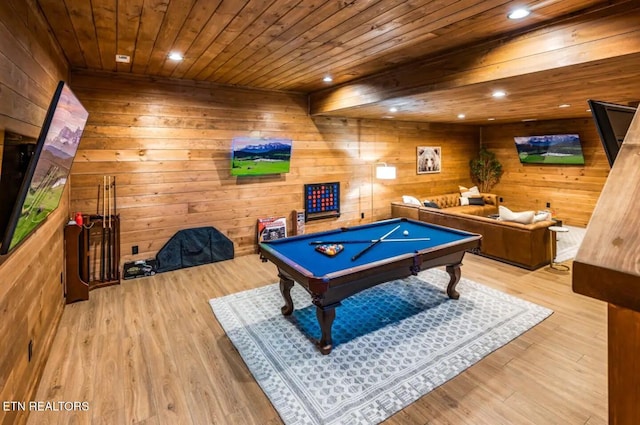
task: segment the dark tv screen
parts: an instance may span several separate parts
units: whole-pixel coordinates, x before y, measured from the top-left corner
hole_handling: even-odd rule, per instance
[[[526,164],[579,165],[584,164],[584,159],[580,139],[578,134],[557,134],[555,135],[525,136],[521,137],[514,137],[515,143],[519,158],[521,163]]]
[[[612,166],[636,112],[636,108],[622,105],[592,100],[587,100],[600,138],[610,166]]]
[[[265,139],[246,137],[237,137],[232,140],[231,174],[234,176],[254,176],[287,173],[290,171],[290,166],[292,143],[291,139]]]
[[[17,247],[58,207],[88,116],[88,112],[65,83],[60,81],[55,91],[47,112],[31,158],[23,179],[6,226],[0,249],[0,254],[5,254]]]

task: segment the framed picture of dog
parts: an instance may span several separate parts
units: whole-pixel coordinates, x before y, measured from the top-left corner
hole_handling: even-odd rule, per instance
[[[441,147],[429,147],[417,146],[417,173],[420,174],[433,173],[437,173],[441,172],[442,162]]]

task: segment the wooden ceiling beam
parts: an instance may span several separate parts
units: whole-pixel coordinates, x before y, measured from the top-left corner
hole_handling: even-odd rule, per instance
[[[595,62],[640,52],[640,9],[631,2],[598,11],[551,25],[508,39],[499,40],[472,47],[368,77],[336,88],[319,91],[310,95],[310,114],[321,115],[365,106],[395,98],[422,95],[429,92],[451,89],[546,71],[559,70],[565,67]]]

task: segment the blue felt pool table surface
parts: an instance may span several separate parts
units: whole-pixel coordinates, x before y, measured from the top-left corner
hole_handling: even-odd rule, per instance
[[[392,219],[366,225],[286,238],[263,243],[263,247],[267,246],[280,256],[304,269],[313,276],[322,277],[351,268],[364,266],[396,257],[436,248],[478,235],[421,222],[404,219]],[[400,226],[386,238],[407,240],[417,238],[429,238],[429,240],[403,241],[383,241],[378,243],[355,260],[351,258],[367,247],[372,242],[344,243],[344,250],[332,257],[315,250],[315,246],[311,242],[322,241],[330,244],[337,241],[366,241],[379,239],[397,226]],[[403,235],[404,231],[408,231],[408,235]]]

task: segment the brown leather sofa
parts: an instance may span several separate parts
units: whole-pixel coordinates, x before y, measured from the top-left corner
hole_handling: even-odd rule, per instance
[[[407,217],[435,224],[480,234],[483,236],[479,254],[491,258],[531,270],[541,267],[550,263],[551,258],[550,245],[550,233],[547,228],[556,223],[550,220],[529,224],[525,224],[503,221],[488,217],[463,213],[450,208],[438,209],[425,207],[397,202],[392,202],[392,217]]]
[[[482,193],[480,195],[486,205],[460,205],[460,193],[456,192],[441,195],[431,196],[426,199],[438,205],[440,209],[445,209],[449,212],[459,212],[469,214],[485,216],[498,213],[498,197],[496,194]]]

